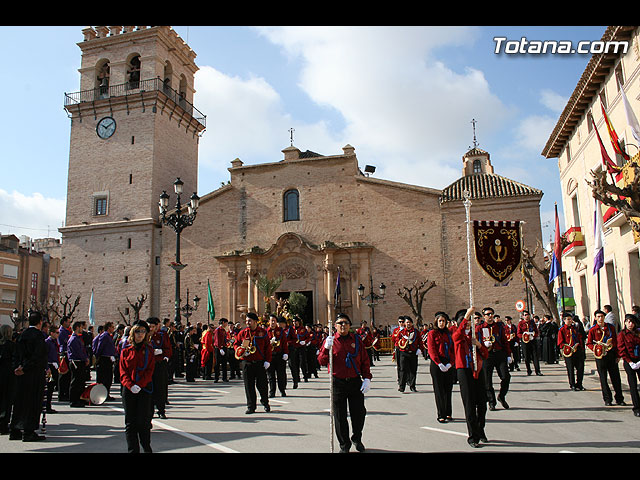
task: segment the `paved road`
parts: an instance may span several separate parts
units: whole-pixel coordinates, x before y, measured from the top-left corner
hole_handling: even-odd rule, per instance
[[[593,360],[586,363],[585,392],[573,392],[568,389],[564,364],[542,365],[543,376],[527,376],[524,370],[512,373],[511,388],[507,399],[512,408],[488,411],[486,431],[489,442],[478,449],[471,449],[466,442],[466,430],[458,385],[454,387],[453,398],[454,422],[439,425],[435,417],[435,404],[427,362],[420,359],[417,394],[397,392],[395,364],[386,356],[372,368],[374,379],[366,400],[367,416],[363,440],[370,453],[419,452],[454,452],[555,453],[566,452],[589,453],[637,453],[640,448],[640,418],[632,416],[628,387],[624,386],[626,406],[604,407]],[[153,418],[152,445],[154,452],[197,453],[331,453],[327,373],[323,371],[319,377],[288,391],[288,396],[271,399],[272,411],[266,414],[260,406],[256,414],[246,416],[243,384],[238,379],[225,384],[199,380],[194,384],[186,384],[180,379],[170,386],[170,405],[167,410],[168,419]],[[75,410],[64,404],[53,404],[58,413],[48,415],[46,441],[35,443],[8,440],[8,436],[0,436],[0,452],[32,452],[124,453],[126,449],[123,413],[116,388],[117,401]]]

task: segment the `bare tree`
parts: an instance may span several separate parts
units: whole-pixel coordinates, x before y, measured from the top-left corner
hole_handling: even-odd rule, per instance
[[[140,320],[140,312],[148,296],[141,294],[136,300],[135,302],[131,302],[128,296],[126,298],[127,302],[131,308],[126,316],[118,306],[118,311],[124,323],[128,326],[132,324],[132,320],[131,309],[133,312],[133,322]]]
[[[61,294],[53,304],[51,308],[52,310],[58,318],[66,317],[73,320],[76,310],[79,305],[81,297],[82,296],[78,295],[72,300],[73,294]]]
[[[409,305],[418,326],[422,326],[422,307],[426,293],[431,289],[436,286],[436,282],[426,279],[424,280],[416,280],[411,287],[404,286],[398,289],[397,294],[399,296]]]

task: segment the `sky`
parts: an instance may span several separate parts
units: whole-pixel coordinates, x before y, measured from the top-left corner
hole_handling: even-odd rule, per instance
[[[489,152],[495,173],[542,190],[541,219],[545,244],[552,238],[555,202],[564,225],[557,159],[545,159],[540,153],[588,62],[590,54],[545,54],[496,52],[496,36],[512,41],[600,41],[606,26],[449,26],[265,26],[172,26],[196,53],[195,107],[206,115],[206,130],[200,140],[198,194],[203,197],[229,179],[230,162],[238,157],[246,164],[281,161],[283,149],[289,146],[291,128],[295,147],[327,155],[341,155],[343,145],[353,145],[361,168],[374,164],[376,178],[441,189],[458,179],[462,173],[462,156],[473,146],[473,119],[478,147]],[[3,93],[3,114],[0,118],[2,180],[0,184],[0,233],[36,238],[61,236],[57,229],[64,224],[71,122],[64,108],[64,94],[79,91],[80,47],[83,26],[0,26],[0,89]]]

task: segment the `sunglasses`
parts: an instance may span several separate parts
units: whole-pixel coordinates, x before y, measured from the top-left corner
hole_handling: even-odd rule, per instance
[[[348,325],[348,322],[344,321],[339,321],[334,324],[338,325]]]

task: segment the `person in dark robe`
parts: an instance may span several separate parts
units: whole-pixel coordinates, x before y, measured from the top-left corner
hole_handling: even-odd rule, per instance
[[[4,435],[9,433],[9,422],[11,418],[13,407],[15,392],[16,377],[14,373],[13,363],[16,345],[13,336],[13,328],[9,325],[0,325],[0,434]]]
[[[549,364],[553,364],[558,363],[557,346],[557,338],[559,327],[550,315],[547,314],[543,316],[544,320],[544,324],[540,326],[540,331],[542,342],[542,360]]]
[[[43,404],[46,379],[45,375],[47,367],[47,351],[44,334],[41,330],[43,318],[39,312],[29,312],[29,326],[21,334],[17,342],[14,358],[14,372],[16,376],[16,394],[13,415],[10,426],[10,440],[17,440],[21,438],[24,442],[29,442],[45,440],[44,436],[35,432],[39,425]]]

